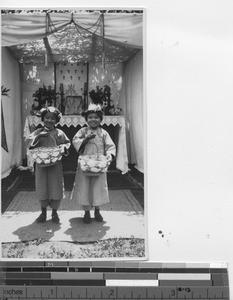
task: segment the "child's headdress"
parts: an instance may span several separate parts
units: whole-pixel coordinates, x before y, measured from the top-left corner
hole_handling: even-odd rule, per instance
[[[50,106],[46,108],[42,108],[40,111],[39,116],[40,116],[42,121],[44,120],[44,117],[48,112],[52,114],[56,117],[56,122],[58,123],[60,120],[62,116],[61,112],[55,107],[51,106]]]
[[[87,107],[89,108],[83,112],[82,115],[83,116],[84,116],[87,121],[87,116],[92,113],[96,113],[100,118],[102,122],[103,118],[103,112],[102,108],[100,104],[91,104]]]

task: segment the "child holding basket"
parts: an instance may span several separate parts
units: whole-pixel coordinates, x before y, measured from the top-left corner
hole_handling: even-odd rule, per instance
[[[41,210],[42,211],[40,215],[35,221],[39,223],[44,223],[47,218],[47,208],[49,205],[52,209],[52,221],[59,224],[60,220],[57,211],[59,207],[61,199],[63,198],[63,178],[62,163],[60,159],[56,161],[56,157],[54,157],[54,163],[42,164],[40,158],[36,158],[35,177],[36,191],[37,197],[40,202]],[[59,152],[63,155],[68,155],[68,149],[70,146],[70,141],[63,131],[54,126],[60,121],[61,115],[60,111],[54,107],[49,107],[41,109],[41,119],[45,125],[41,128],[37,129],[26,138],[27,147],[31,150],[40,147],[45,147],[44,151],[50,147],[59,146],[59,150],[56,151],[57,156]],[[46,151],[43,155],[46,157]]]
[[[74,137],[72,143],[78,154],[87,155],[105,155],[109,163],[110,163],[116,154],[116,147],[107,131],[106,131],[99,126],[103,119],[103,112],[100,105],[90,104],[87,110],[83,114],[88,126],[80,129]],[[100,212],[100,206],[109,202],[109,198],[106,172],[101,173],[96,176],[89,176],[82,171],[79,165],[78,166],[71,198],[81,205],[85,213],[82,221],[87,224],[91,222],[90,210],[94,207],[94,217],[97,222],[102,222],[103,218]]]

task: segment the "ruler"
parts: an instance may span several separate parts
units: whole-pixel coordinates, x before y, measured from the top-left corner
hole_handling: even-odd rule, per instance
[[[51,261],[2,261],[0,264],[0,300],[16,299],[15,298],[24,300],[35,299],[90,299],[187,299],[229,299],[229,285],[227,267],[226,263],[172,263],[138,262],[134,261],[130,262],[96,261]]]

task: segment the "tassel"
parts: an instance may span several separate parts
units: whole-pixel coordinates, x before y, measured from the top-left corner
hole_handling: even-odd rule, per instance
[[[45,65],[47,68],[48,64],[48,55],[49,54],[45,53]]]
[[[104,25],[105,27],[104,20],[104,13],[102,13],[102,24],[101,29],[102,33],[101,31],[102,35],[102,62],[103,68],[105,71],[105,67],[106,63],[105,65],[106,60],[105,53],[105,29]]]
[[[106,66],[106,62],[105,53],[103,50],[102,57],[102,62],[103,68],[105,71]]]

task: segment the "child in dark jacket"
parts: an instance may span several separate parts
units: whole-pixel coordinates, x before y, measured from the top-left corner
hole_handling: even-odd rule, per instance
[[[47,218],[47,208],[49,205],[52,209],[52,221],[55,223],[59,223],[60,221],[57,211],[60,205],[60,202],[63,197],[63,192],[64,190],[62,164],[61,160],[57,160],[56,164],[50,166],[42,167],[36,161],[35,174],[36,192],[38,200],[40,201],[41,211],[42,211],[40,215],[35,221],[39,223],[44,223]],[[27,146],[31,149],[38,147],[48,147],[59,146],[63,155],[68,155],[68,149],[70,146],[70,141],[63,131],[54,126],[59,122],[61,117],[61,113],[56,108],[52,107],[48,107],[41,110],[41,118],[44,124],[43,127],[36,130],[28,136],[26,140]]]

